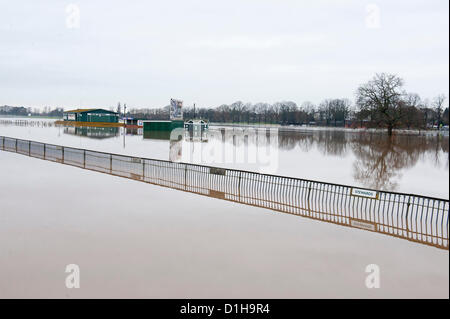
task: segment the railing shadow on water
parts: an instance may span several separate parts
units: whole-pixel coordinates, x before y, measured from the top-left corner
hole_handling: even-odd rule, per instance
[[[393,236],[414,242],[448,250],[449,218],[449,200],[409,194],[357,188],[349,186],[254,172],[136,157],[94,151],[5,137],[0,137],[0,150],[8,151],[65,164],[179,190],[290,214]]]

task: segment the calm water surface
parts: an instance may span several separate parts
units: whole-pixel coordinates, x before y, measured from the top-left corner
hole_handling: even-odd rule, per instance
[[[381,134],[365,133],[355,133],[340,131],[268,132],[261,130],[229,128],[223,129],[213,128],[205,135],[193,138],[182,132],[171,140],[162,133],[144,133],[139,129],[72,127],[52,126],[53,120],[47,121],[50,126],[30,126],[2,125],[0,120],[0,135],[26,139],[55,144],[135,156],[186,162],[264,172],[326,182],[423,195],[449,199],[449,136],[417,136],[401,135],[391,138]],[[258,155],[252,157],[253,152]]]
[[[0,297],[115,298],[384,298],[398,297],[448,298],[449,284],[449,264],[448,251],[358,229],[346,227],[152,185],[7,152],[0,150]],[[448,137],[399,137],[390,141],[379,135],[324,132],[281,133],[269,142],[264,136],[255,141],[252,137],[240,139],[242,132],[226,134],[219,130],[203,138],[184,137],[171,141],[162,136],[142,136],[135,130],[124,136],[122,129],[102,130],[49,127],[0,125],[0,135],[124,154],[178,161],[209,162],[221,166],[257,169],[264,165],[244,160],[227,161],[220,158],[219,146],[212,155],[204,151],[204,145],[223,146],[226,151],[240,152],[255,145],[271,144],[268,152],[278,157],[267,157],[275,162],[276,173],[320,180],[421,193],[448,198]],[[66,289],[65,284],[65,266],[73,263],[80,265],[81,289]],[[366,266],[375,263],[381,268],[381,289],[366,289]]]

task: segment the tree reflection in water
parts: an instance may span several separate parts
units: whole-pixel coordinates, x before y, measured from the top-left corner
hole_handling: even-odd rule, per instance
[[[354,164],[354,179],[371,188],[389,190],[395,190],[397,187],[397,180],[401,175],[403,169],[414,167],[421,157],[428,157],[432,159],[435,166],[442,167],[440,152],[447,152],[447,161],[445,165],[448,170],[448,138],[445,139],[440,136],[431,137],[403,135],[389,137],[382,134],[361,134],[351,142],[353,152],[356,157]]]
[[[292,132],[279,132],[280,149],[288,150],[298,146],[302,151],[307,152],[315,146],[322,154],[344,157],[351,151],[355,158],[353,165],[353,178],[366,187],[383,190],[396,190],[398,186],[398,181],[401,176],[403,169],[410,168],[416,165],[419,160],[427,157],[436,167],[448,169],[449,165],[449,136],[433,136],[399,135],[390,137],[384,134],[376,133],[352,133],[341,131],[334,131],[330,130],[304,133]],[[442,153],[446,153],[446,162],[442,163]]]
[[[354,171],[353,178],[370,188],[395,190],[398,186],[395,178],[400,177],[402,169],[415,165],[418,159],[420,153],[412,150],[407,144],[402,144],[401,138],[370,134],[369,136],[363,135],[352,143],[352,148],[357,160],[353,163]]]

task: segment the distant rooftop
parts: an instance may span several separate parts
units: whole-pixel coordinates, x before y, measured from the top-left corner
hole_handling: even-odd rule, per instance
[[[89,111],[95,110],[97,109],[74,109],[76,110],[71,110],[65,111],[63,112],[78,113]]]
[[[79,109],[64,111],[64,113],[81,113],[90,111],[99,110],[105,111],[113,113],[117,113],[116,112],[98,108],[91,108],[87,109]]]

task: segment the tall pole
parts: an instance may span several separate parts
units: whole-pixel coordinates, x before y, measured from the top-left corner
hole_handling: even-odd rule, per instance
[[[123,131],[123,147],[125,150],[126,145],[125,147],[126,132],[126,127],[124,126],[122,127]]]
[[[125,148],[125,143],[126,127],[126,118],[125,120],[126,114],[126,104],[124,104],[124,119],[123,134],[124,138],[123,139],[123,148]]]

